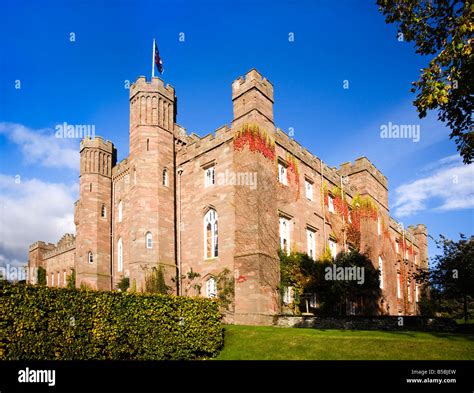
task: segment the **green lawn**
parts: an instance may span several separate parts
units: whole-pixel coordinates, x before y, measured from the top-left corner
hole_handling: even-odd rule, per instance
[[[434,333],[407,331],[394,332],[372,331],[328,330],[293,328],[263,327],[225,325],[225,343],[224,348],[217,359],[222,360],[444,360],[457,360],[474,359],[474,335],[447,333]]]

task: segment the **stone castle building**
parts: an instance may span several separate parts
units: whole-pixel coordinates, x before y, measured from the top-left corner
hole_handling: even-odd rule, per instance
[[[56,245],[38,241],[29,247],[29,267],[44,267],[48,286],[65,286],[68,277],[74,269],[77,285],[102,290],[112,290],[125,277],[129,277],[130,289],[140,291],[144,289],[147,275],[156,267],[161,268],[172,293],[213,297],[217,294],[219,277],[228,272],[233,279],[234,291],[229,318],[236,323],[259,324],[269,323],[274,315],[281,312],[280,280],[278,250],[304,252],[316,259],[329,252],[333,255],[355,248],[368,253],[375,267],[380,270],[382,295],[378,312],[393,315],[415,315],[421,290],[410,274],[418,267],[427,268],[427,231],[424,225],[410,226],[405,230],[389,216],[387,179],[365,156],[335,168],[328,166],[275,126],[273,118],[273,85],[254,69],[232,83],[233,121],[202,138],[188,133],[176,123],[177,102],[174,88],[157,78],[139,77],[130,89],[130,152],[127,158],[117,163],[114,144],[99,137],[82,140],[80,147],[80,198],[75,204],[76,235],[66,234]],[[348,312],[355,313],[359,305],[355,301]]]

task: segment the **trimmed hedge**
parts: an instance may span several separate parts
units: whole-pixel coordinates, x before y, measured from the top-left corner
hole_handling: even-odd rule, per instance
[[[148,360],[209,358],[217,355],[223,345],[223,330],[217,302],[210,299],[182,297],[166,295],[135,294],[116,292],[87,291],[2,283],[0,285],[0,359],[7,360],[122,360]]]

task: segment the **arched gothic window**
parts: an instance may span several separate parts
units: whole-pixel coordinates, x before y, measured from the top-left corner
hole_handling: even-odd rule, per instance
[[[218,222],[217,213],[214,209],[210,209],[206,214],[204,218],[204,253],[206,259],[218,257]]]

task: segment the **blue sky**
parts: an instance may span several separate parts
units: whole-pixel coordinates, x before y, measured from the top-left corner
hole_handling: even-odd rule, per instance
[[[0,25],[0,240],[0,262],[26,262],[26,245],[38,239],[56,242],[61,233],[72,228],[72,204],[77,198],[78,171],[77,166],[79,140],[59,140],[52,137],[56,124],[94,124],[98,134],[115,142],[120,160],[128,155],[129,108],[126,81],[132,82],[140,75],[151,76],[152,38],[157,38],[165,69],[163,80],[175,87],[179,99],[178,122],[190,132],[204,135],[232,121],[231,82],[254,66],[273,83],[275,90],[275,124],[284,130],[294,129],[294,138],[332,167],[365,155],[389,178],[389,201],[393,216],[406,224],[427,223],[430,234],[457,238],[459,232],[473,234],[474,180],[473,166],[465,167],[457,157],[454,143],[448,139],[449,131],[432,114],[420,121],[412,104],[411,82],[417,80],[419,71],[430,59],[415,55],[413,45],[398,40],[395,26],[386,24],[373,1],[236,1],[232,2],[210,1],[189,2],[179,1],[44,1],[40,2],[4,0],[0,6],[3,19]],[[380,138],[380,126],[388,123],[420,126],[420,141]],[[350,84],[348,90],[342,87],[345,80]],[[294,42],[289,41],[289,33],[294,33]],[[430,255],[437,251],[430,243]],[[184,42],[178,39],[184,32]]]

